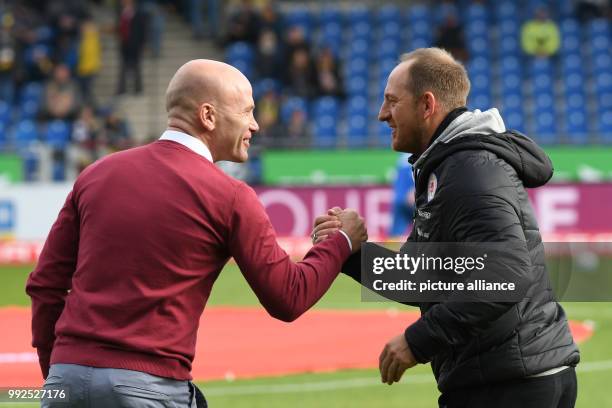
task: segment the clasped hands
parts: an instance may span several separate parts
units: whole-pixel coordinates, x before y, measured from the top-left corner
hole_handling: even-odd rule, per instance
[[[353,253],[359,251],[362,242],[367,241],[368,237],[364,220],[355,210],[349,209],[344,210],[338,207],[334,207],[328,211],[326,215],[319,216],[315,219],[314,226],[311,236],[313,244],[317,244],[325,239],[330,235],[341,229],[350,239]]]
[[[313,244],[317,244],[325,239],[331,234],[341,229],[348,235],[351,240],[353,247],[353,252],[357,252],[360,248],[362,242],[367,241],[367,231],[365,228],[363,218],[359,216],[357,212],[353,210],[343,210],[338,207],[334,207],[325,214],[320,216],[315,219],[313,231],[311,236]],[[382,382],[391,385],[395,382],[399,381],[406,370],[415,366],[417,362],[407,342],[403,333],[389,340],[385,346],[379,357],[379,368]]]

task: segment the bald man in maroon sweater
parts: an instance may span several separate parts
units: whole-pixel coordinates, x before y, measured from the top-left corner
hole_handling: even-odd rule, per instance
[[[254,191],[245,184],[224,174],[213,163],[220,160],[245,161],[252,133],[259,129],[253,115],[254,105],[250,83],[237,69],[217,61],[193,60],[181,67],[170,82],[167,93],[168,128],[159,140],[148,145],[110,155],[89,166],[78,178],[50,232],[38,263],[28,280],[26,290],[32,299],[33,346],[37,348],[43,376],[49,384],[70,386],[72,407],[148,406],[159,399],[161,406],[170,399],[177,406],[195,406],[190,372],[194,355],[198,323],[215,281],[230,258],[234,258],[248,283],[270,315],[284,321],[294,320],[316,303],[329,288],[345,261],[367,238],[363,220],[352,210],[340,215],[341,230],[313,247],[300,262],[294,263],[278,245],[273,228]]]

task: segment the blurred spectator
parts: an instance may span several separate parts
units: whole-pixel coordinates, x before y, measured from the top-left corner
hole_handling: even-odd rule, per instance
[[[279,119],[280,111],[280,105],[279,96],[274,89],[270,89],[264,93],[262,97],[257,102],[257,121],[260,128],[258,135],[255,139],[257,143],[265,145],[270,145],[272,141],[280,136],[280,123]]]
[[[81,104],[81,97],[78,85],[71,77],[70,69],[64,64],[60,64],[55,67],[52,78],[46,82],[43,95],[42,114],[45,119],[49,119],[74,120]]]
[[[408,161],[410,154],[402,153],[399,158],[396,169],[397,173],[393,186],[392,219],[392,221],[389,232],[389,237],[400,237],[408,234],[412,223],[415,206],[415,187],[412,172],[412,168]]]
[[[338,62],[330,48],[323,48],[318,54],[316,62],[317,87],[319,95],[326,95],[340,97],[344,96],[344,91],[343,82],[340,74],[341,70]]]
[[[89,104],[95,103],[92,91],[94,79],[101,67],[101,52],[100,34],[96,25],[92,20],[88,19],[81,25],[81,34],[79,48],[79,56],[77,70],[76,70],[81,91],[84,101]]]
[[[159,58],[161,54],[162,40],[165,23],[164,13],[162,11],[158,0],[144,0],[142,3],[143,10],[147,17],[148,25],[148,42],[150,46],[151,53],[154,58]]]
[[[284,66],[282,47],[280,40],[275,31],[270,29],[266,28],[260,34],[257,46],[257,60],[256,67],[259,77],[264,78],[271,78],[280,79],[280,71]]]
[[[524,23],[521,34],[521,41],[524,52],[529,55],[544,58],[553,56],[558,50],[560,46],[560,33],[557,24],[549,18],[548,11],[543,7],[536,10],[535,18]]]
[[[308,52],[306,49],[298,49],[292,54],[292,58],[285,72],[284,82],[289,93],[293,95],[308,98],[316,96],[317,90],[317,76],[314,65]]]
[[[128,72],[134,77],[135,93],[139,95],[143,91],[141,65],[142,53],[145,43],[147,28],[147,24],[146,15],[142,9],[135,4],[135,0],[121,0],[121,7],[118,30],[120,47],[120,56],[121,60],[120,73],[120,78],[117,93],[122,95],[127,91],[126,84]]]
[[[292,111],[284,132],[282,145],[286,147],[299,146],[307,146],[310,142],[310,137],[306,113],[299,109]]]
[[[14,95],[14,77],[16,65],[16,59],[17,45],[12,30],[14,23],[13,15],[9,13],[4,13],[0,20],[0,100],[12,102]]]
[[[248,42],[252,44],[256,44],[259,34],[259,16],[257,12],[254,8],[251,0],[242,0],[236,11],[233,12],[229,19],[228,28],[226,35],[226,43],[231,43],[241,41]]]
[[[187,4],[186,10],[189,10],[189,21],[191,25],[194,39],[202,39],[204,36],[204,0],[186,0]]]
[[[277,10],[275,5],[273,1],[268,1],[263,7],[260,14],[260,30],[268,29],[274,31],[279,38],[282,34],[283,28],[283,23],[282,19]]]
[[[460,23],[456,15],[448,14],[442,24],[438,29],[434,45],[437,47],[442,48],[448,51],[457,59],[464,63],[468,61],[469,55],[466,45],[463,26]]]
[[[24,76],[23,80],[28,81],[42,81],[47,79],[53,71],[54,66],[51,57],[49,47],[42,45],[37,45],[30,48],[28,56],[24,64]]]
[[[108,154],[109,153],[127,149],[133,147],[133,143],[130,130],[127,121],[122,117],[121,117],[117,111],[113,110],[106,116],[104,124],[104,148]]]
[[[610,2],[607,0],[578,0],[576,3],[576,14],[581,22],[586,22],[592,19],[601,18],[605,16],[606,12],[606,8]]]
[[[48,2],[47,14],[52,22],[51,27],[53,34],[54,41],[53,48],[54,49],[53,58],[54,62],[66,64],[71,69],[75,69],[77,64],[77,58],[78,39],[80,32],[80,24],[85,15],[81,2],[74,0],[57,0],[59,1]]]
[[[91,106],[85,106],[81,111],[79,118],[75,122],[73,127],[72,138],[73,143],[70,146],[67,153],[67,164],[68,178],[73,179],[90,164],[99,158],[98,145],[102,136],[102,125]]]
[[[288,29],[286,33],[285,46],[285,54],[284,56],[285,66],[289,64],[293,59],[293,54],[301,50],[306,50],[307,53],[310,53],[310,45],[307,40],[305,36],[304,32],[302,28],[298,26],[293,26]]]

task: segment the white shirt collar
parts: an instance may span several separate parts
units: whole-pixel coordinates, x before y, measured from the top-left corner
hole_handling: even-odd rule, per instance
[[[185,146],[196,153],[202,156],[211,162],[213,162],[212,154],[207,146],[199,139],[182,132],[173,130],[166,130],[159,139],[162,140],[168,140],[176,142]]]

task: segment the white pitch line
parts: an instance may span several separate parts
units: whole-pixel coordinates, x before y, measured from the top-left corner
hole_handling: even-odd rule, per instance
[[[378,386],[383,386],[379,378],[365,377],[355,378],[322,382],[290,383],[286,384],[264,385],[254,385],[218,387],[214,387],[208,388],[204,386],[203,391],[205,395],[216,396],[227,396],[246,395],[269,394],[297,393],[317,391],[332,391],[341,389],[360,388]],[[580,363],[577,367],[577,372],[590,372],[603,371],[612,369],[612,360],[601,361]],[[434,382],[433,374],[429,374],[409,375],[409,371],[400,383],[394,384],[394,386],[402,385],[423,384],[428,384]]]
[[[320,391],[331,391],[341,389],[370,387],[383,385],[379,378],[367,377],[361,378],[354,378],[339,380],[320,382],[294,383],[270,385],[251,385],[231,387],[233,386],[210,388],[204,387],[204,394],[214,396],[239,395],[270,394],[293,393]],[[403,385],[433,383],[434,379],[432,374],[423,374],[410,376],[407,374],[406,379],[396,385]]]

